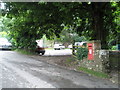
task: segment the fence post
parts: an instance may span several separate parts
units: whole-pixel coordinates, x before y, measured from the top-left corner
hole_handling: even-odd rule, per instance
[[[75,40],[73,40],[72,46],[73,46],[72,50],[72,54],[75,55],[75,47],[74,43],[75,45]]]

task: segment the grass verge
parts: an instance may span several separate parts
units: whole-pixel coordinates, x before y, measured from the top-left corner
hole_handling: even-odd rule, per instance
[[[72,56],[68,58],[67,58],[64,63],[68,66],[77,66],[78,65],[78,61],[77,61],[76,57]]]
[[[73,57],[68,58],[65,63],[66,64],[69,66],[75,66],[77,71],[81,71],[85,73],[90,74],[90,75],[102,78],[109,78],[109,75],[105,73],[101,72],[93,71],[95,70],[87,69],[88,68],[78,66],[79,61],[78,61],[76,56],[71,56]]]
[[[15,49],[15,51],[16,51],[23,54],[28,55],[32,55],[36,53],[26,50],[22,49]]]
[[[105,73],[101,72],[94,71],[83,67],[78,67],[77,69],[78,71],[82,71],[88,74],[92,74],[91,75],[103,78],[109,78],[109,75]]]

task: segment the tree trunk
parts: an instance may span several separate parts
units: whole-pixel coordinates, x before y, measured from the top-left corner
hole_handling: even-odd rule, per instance
[[[92,25],[94,32],[93,30],[93,35],[92,39],[95,40],[100,40],[101,42],[101,49],[107,49],[108,47],[107,43],[106,38],[108,34],[108,31],[104,29],[103,23],[104,21],[103,17],[104,13],[102,9],[103,3],[92,3],[92,18],[93,20]]]

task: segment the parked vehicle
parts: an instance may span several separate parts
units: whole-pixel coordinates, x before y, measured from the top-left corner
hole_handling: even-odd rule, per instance
[[[12,44],[5,38],[0,38],[0,49],[3,50],[11,50],[12,48]]]
[[[75,42],[74,47],[75,45],[75,48],[81,47],[85,47],[87,43],[85,42]],[[68,48],[72,49],[73,47],[71,43],[69,46],[68,44]]]
[[[87,43],[85,42],[75,42],[75,46],[84,47],[85,47]]]
[[[54,49],[57,50],[65,49],[65,46],[61,44],[54,44]]]
[[[39,54],[44,55],[45,53],[45,48],[44,47],[36,46],[36,50],[35,51]]]
[[[36,40],[37,45],[36,48],[35,52],[36,52],[41,55],[44,55],[45,53],[45,47],[44,47],[42,42],[40,41],[42,40]]]

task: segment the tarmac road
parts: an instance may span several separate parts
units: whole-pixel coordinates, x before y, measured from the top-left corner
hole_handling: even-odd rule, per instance
[[[107,80],[94,77],[88,75],[83,73],[68,70],[52,65],[51,65],[47,63],[40,61],[37,60],[29,57],[30,56],[20,54],[16,52],[12,51],[0,51],[0,68],[1,66],[0,73],[0,88],[118,88],[118,85],[114,84],[111,82]]]

